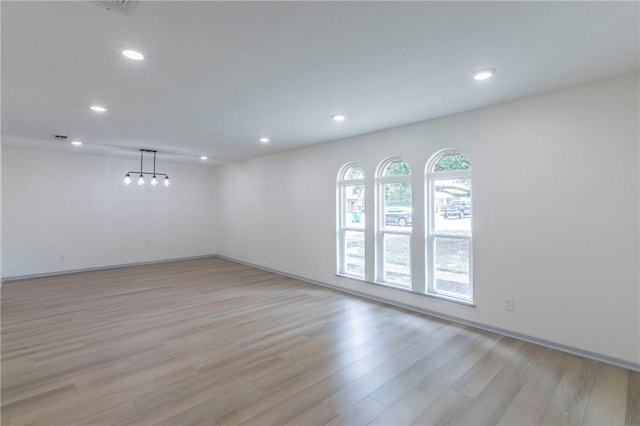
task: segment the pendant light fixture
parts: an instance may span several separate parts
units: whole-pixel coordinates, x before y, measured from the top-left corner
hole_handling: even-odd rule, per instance
[[[138,174],[138,178],[137,182],[139,186],[143,186],[145,183],[144,175],[152,175],[152,178],[150,182],[151,186],[156,186],[158,182],[157,176],[164,176],[164,186],[167,187],[170,185],[170,181],[168,175],[161,173],[156,173],[156,155],[157,151],[155,150],[140,149],[140,171],[130,171],[125,174],[124,183],[126,185],[130,185],[132,181],[131,174]],[[153,153],[153,172],[145,172],[143,169],[144,153]]]

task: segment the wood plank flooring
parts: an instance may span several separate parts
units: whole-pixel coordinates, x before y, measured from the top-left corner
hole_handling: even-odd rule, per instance
[[[8,282],[2,287],[1,338],[1,417],[3,425],[230,425],[240,424],[263,425],[375,425],[444,424],[558,425],[563,424],[640,425],[640,373],[635,372],[483,331],[379,304],[217,258],[208,258]]]

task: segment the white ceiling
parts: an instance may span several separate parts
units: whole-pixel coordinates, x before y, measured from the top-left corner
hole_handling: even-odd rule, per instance
[[[130,2],[126,13],[110,11],[91,2],[1,2],[1,54],[2,144],[44,148],[135,155],[138,148],[158,149],[160,155],[191,161],[208,154],[210,164],[227,163],[473,109],[568,86],[639,70],[639,2],[150,2]],[[498,69],[494,79],[479,83],[470,78],[472,71],[485,67]],[[52,132],[83,140],[85,145],[79,148],[48,139]],[[141,62],[126,60],[119,52],[128,47],[139,49],[147,57]],[[110,109],[101,115],[87,109],[96,102]],[[338,111],[347,115],[347,120],[336,124],[329,117]],[[268,145],[256,141],[263,134],[272,138]]]

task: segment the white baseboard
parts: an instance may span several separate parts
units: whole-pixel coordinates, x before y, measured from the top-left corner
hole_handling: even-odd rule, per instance
[[[531,336],[525,334],[464,319],[430,310],[357,291],[326,283],[284,272],[221,255],[215,255],[217,257],[263,270],[292,278],[309,283],[333,289],[345,293],[350,294],[364,298],[442,319],[488,331],[520,340],[591,359],[640,372],[640,363],[636,363],[602,354],[584,350],[559,343]]]
[[[6,282],[54,276],[85,272],[104,270],[136,266],[147,265],[170,262],[190,260],[211,257],[219,257],[213,253],[204,255],[157,260],[122,264],[102,266],[75,269],[45,273],[23,275],[17,276],[4,277],[1,279],[0,286]]]
[[[349,294],[431,316],[503,335],[554,349],[640,372],[640,364],[581,349],[555,342],[531,336],[517,332],[472,321],[407,304],[338,286],[258,265],[221,255],[210,254],[206,255],[141,262],[52,272],[53,273],[34,274],[2,278],[0,285],[12,281],[84,272],[153,264],[196,259],[215,257],[227,260],[288,277],[312,284],[332,289],[344,293]]]

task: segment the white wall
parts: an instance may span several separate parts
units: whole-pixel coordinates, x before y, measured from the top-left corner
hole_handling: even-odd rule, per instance
[[[499,328],[633,363],[640,364],[639,215],[639,131],[638,78],[636,74],[474,111],[217,168],[218,202],[218,254],[329,284]],[[336,252],[335,176],[341,165],[352,160],[363,166],[368,179],[366,216],[373,217],[373,176],[377,163],[391,156],[403,156],[412,167],[414,207],[413,276],[421,284],[424,280],[424,224],[418,219],[424,212],[424,166],[431,155],[442,148],[457,148],[467,153],[473,164],[474,211],[474,264],[475,308],[402,292],[335,276]],[[505,295],[514,299],[514,312],[506,312],[501,308]],[[367,259],[372,262],[372,229],[368,229]]]
[[[215,235],[215,188],[213,184],[214,169],[209,167],[169,163],[159,158],[158,168],[171,177],[171,187],[165,188],[162,184],[155,187],[123,184],[124,172],[140,167],[138,160],[89,155],[69,152],[51,152],[12,148],[5,145],[2,150],[2,271],[5,278],[19,276],[212,254],[216,252]]]
[[[2,215],[2,210],[1,206],[2,204],[2,144],[0,140],[0,218]],[[1,263],[2,255],[2,244],[0,243],[0,285],[2,285],[3,280],[2,282],[3,277],[2,272],[2,261]],[[2,225],[0,219],[0,242],[2,241],[2,235],[1,231]]]
[[[639,79],[637,74],[496,106],[217,168],[161,162],[161,169],[173,178],[170,189],[122,185],[123,172],[138,167],[135,160],[87,155],[75,152],[45,152],[3,146],[1,155],[2,193],[1,276],[10,277],[203,255],[214,253],[351,290],[569,346],[636,364],[640,363],[639,185]],[[367,217],[373,217],[373,172],[380,161],[391,156],[402,155],[412,167],[414,207],[413,276],[419,286],[424,282],[424,225],[418,219],[424,212],[424,165],[433,153],[448,146],[467,152],[473,163],[474,213],[474,282],[477,307],[473,308],[336,277],[335,177],[343,163],[356,160],[367,172]],[[373,232],[368,228],[367,256],[372,274]],[[501,310],[504,296],[514,297],[514,312]]]

